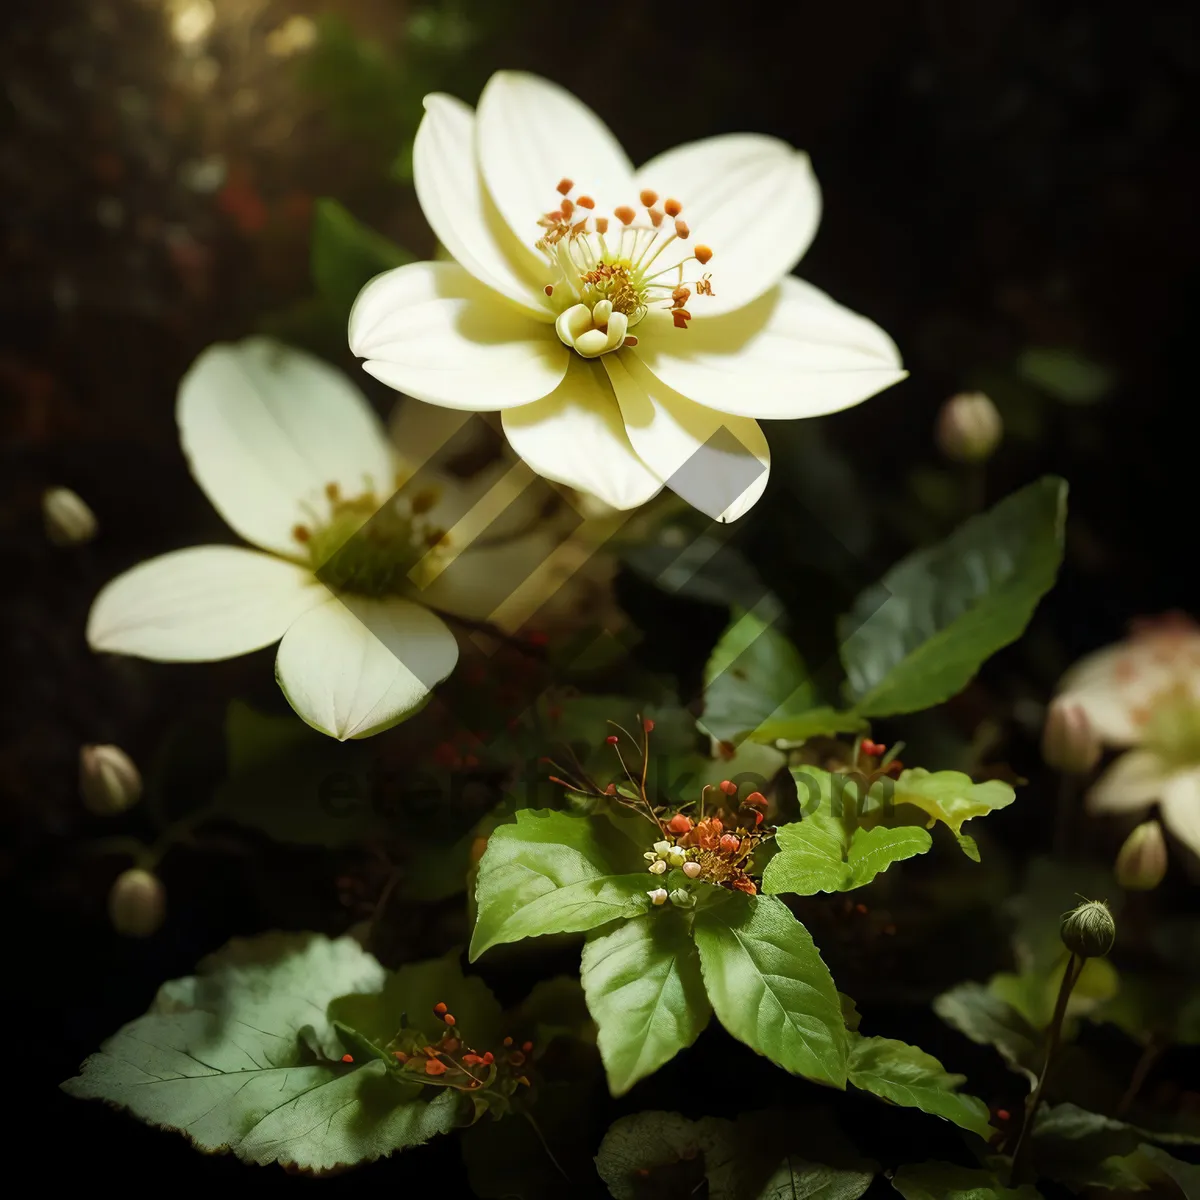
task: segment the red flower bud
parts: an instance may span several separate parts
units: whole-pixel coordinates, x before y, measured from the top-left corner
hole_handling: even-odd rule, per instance
[[[446,1065],[437,1059],[428,1059],[425,1064],[425,1073],[430,1076],[439,1076],[445,1073],[447,1069]]]
[[[733,834],[725,834],[720,838],[719,845],[719,849],[724,853],[732,854],[737,852],[740,847],[740,839]]]
[[[353,1056],[349,1054],[343,1054],[341,1061],[348,1064],[354,1062]]]
[[[730,796],[735,795],[738,789],[736,784],[729,780],[723,780],[719,785],[720,789],[725,795]]]
[[[692,820],[682,813],[676,813],[667,824],[667,829],[674,834],[684,834],[688,832],[692,829]]]
[[[756,791],[749,794],[743,801],[744,804],[763,808],[767,807],[768,803],[767,798],[761,793]]]

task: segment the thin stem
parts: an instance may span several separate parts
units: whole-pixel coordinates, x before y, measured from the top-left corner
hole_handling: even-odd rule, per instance
[[[1020,1180],[1031,1142],[1031,1132],[1061,1038],[1062,1026],[1070,996],[1087,960],[1072,953],[1066,967],[1060,987],[1051,1024],[1048,1031],[1045,1059],[1037,1086],[1026,1107],[1022,1128],[1014,1154],[1010,1182],[1013,1187]]]
[[[540,1128],[532,1116],[527,1110],[523,1114],[533,1130],[547,1156],[564,1179],[570,1182],[570,1178],[552,1152]]]
[[[1141,1090],[1150,1072],[1166,1047],[1166,1041],[1157,1034],[1152,1034],[1145,1047],[1135,1067],[1128,1087],[1117,1106],[1114,1114],[1118,1119],[1125,1115]]]

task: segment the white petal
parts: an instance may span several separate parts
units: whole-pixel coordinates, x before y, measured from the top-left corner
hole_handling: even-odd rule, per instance
[[[796,418],[822,415],[851,407],[905,377],[898,352],[891,340],[877,325],[841,306],[817,288],[789,276],[767,294],[734,313],[691,323],[688,329],[675,329],[663,313],[655,311],[636,327],[638,356],[664,383],[696,402],[724,412],[755,418]]]
[[[539,319],[550,321],[554,318],[544,302],[544,294],[515,268],[514,237],[482,188],[475,152],[475,116],[470,107],[454,97],[438,93],[424,97],[425,112],[413,145],[414,186],[423,211],[440,242],[477,280],[505,296]]]
[[[1160,798],[1171,770],[1156,753],[1144,750],[1131,750],[1118,757],[1089,789],[1087,796],[1087,808],[1093,813],[1135,811],[1148,806]]]
[[[1169,830],[1195,854],[1200,856],[1200,767],[1175,773],[1167,782],[1161,798],[1161,809],[1163,821]]]
[[[512,308],[455,263],[414,263],[379,275],[365,286],[351,309],[348,340],[353,353],[367,360],[363,368],[388,385],[428,403],[475,411],[496,410],[529,403],[550,393],[562,380],[569,352],[559,340],[552,327]]]
[[[638,456],[680,497],[715,520],[732,521],[747,511],[761,496],[768,480],[770,459],[769,446],[756,420],[723,414],[696,404],[664,385],[636,357],[623,352],[602,358],[617,398],[628,436]]]
[[[108,583],[94,600],[87,623],[87,641],[94,650],[131,655],[158,661],[214,661],[249,653],[279,640],[296,619],[330,594],[308,570],[272,556],[241,547],[201,546],[176,551],[141,563]]]
[[[711,270],[714,296],[695,296],[689,308],[697,319],[729,312],[760,296],[792,270],[810,245],[822,215],[820,192],[807,155],[776,138],[755,134],[728,134],[678,146],[650,160],[636,172],[636,187],[655,190],[661,199],[676,199],[683,205],[681,215],[690,230],[689,240],[673,242],[656,261],[655,266],[669,267],[690,256],[695,245],[707,245],[714,253],[709,267],[688,263],[686,279]]]
[[[239,535],[262,547],[294,558],[302,552],[291,531],[305,519],[304,505],[322,503],[325,484],[336,482],[346,495],[359,495],[371,485],[390,491],[396,464],[382,425],[360,392],[338,371],[310,355],[261,337],[210,347],[201,354],[181,381],[177,406],[181,442],[195,478],[223,518]]]
[[[454,669],[458,653],[456,640],[440,619],[417,604],[397,599],[374,600],[341,594],[312,609],[287,630],[277,653],[276,676],[285,695],[298,714],[311,726],[340,740],[363,738],[391,727],[418,711],[429,700],[431,689]]]
[[[612,133],[591,110],[565,89],[542,78],[522,72],[502,71],[492,76],[482,92],[477,110],[476,150],[483,179],[494,202],[521,245],[529,248],[529,261],[536,264],[541,257],[532,249],[544,231],[536,224],[542,215],[553,210],[560,198],[556,188],[563,178],[571,180],[579,192],[595,199],[598,211],[609,212],[620,204],[636,204],[632,165]]]
[[[662,482],[636,455],[628,437],[612,390],[601,364],[572,355],[564,381],[554,393],[535,404],[502,413],[503,428],[514,450],[534,470],[545,477],[592,494],[618,509],[631,509],[644,503],[660,491]]]

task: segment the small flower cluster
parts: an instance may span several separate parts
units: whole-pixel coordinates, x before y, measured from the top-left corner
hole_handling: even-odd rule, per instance
[[[680,810],[659,824],[665,837],[644,854],[650,874],[663,875],[669,869],[680,869],[689,881],[696,880],[754,895],[758,890],[750,874],[755,851],[771,834],[762,830],[767,800],[760,792],[752,792],[735,808],[705,816],[704,811],[711,791],[719,791],[723,804],[731,804],[739,789],[732,781],[724,780],[717,788],[705,787],[701,793],[701,814],[696,820]],[[653,904],[662,905],[669,899],[675,904],[690,908],[694,901],[685,887],[672,892],[659,888],[647,892]]]
[[[384,1048],[394,1059],[397,1072],[405,1078],[416,1077],[419,1082],[473,1092],[492,1089],[507,1097],[520,1086],[531,1087],[530,1080],[524,1072],[533,1050],[532,1041],[516,1046],[512,1037],[506,1037],[498,1054],[491,1051],[479,1052],[467,1043],[446,1003],[440,1001],[433,1009],[434,1016],[445,1026],[445,1033],[435,1042],[428,1042],[420,1031],[412,1028],[402,1028]]]

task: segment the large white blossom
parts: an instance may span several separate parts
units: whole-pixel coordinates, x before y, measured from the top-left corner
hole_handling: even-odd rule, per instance
[[[291,705],[308,724],[338,739],[361,738],[388,728],[424,706],[432,687],[452,671],[459,655],[456,638],[422,600],[459,614],[484,617],[543,550],[520,541],[477,552],[466,550],[438,577],[437,566],[454,553],[453,536],[445,528],[473,502],[445,479],[414,495],[396,490],[436,447],[419,421],[400,422],[399,437],[409,428],[416,452],[406,465],[361,393],[342,374],[312,356],[257,337],[205,350],[182,380],[176,409],[181,441],[195,479],[230,527],[254,547],[212,545],[183,548],[139,564],[107,584],[93,602],[86,633],[93,649],[162,661],[212,661],[238,656],[278,642],[276,677]]]
[[[1092,812],[1138,812],[1157,802],[1165,825],[1178,839],[1200,856],[1200,628],[1185,620],[1171,619],[1144,625],[1127,640],[1091,654],[1075,665],[1061,680],[1058,693],[1068,702],[1081,706],[1098,737],[1108,745],[1124,749],[1089,790],[1087,801]]]
[[[349,344],[371,374],[408,395],[451,408],[500,411],[510,445],[535,471],[627,510],[648,501],[665,484],[711,516],[730,521],[745,512],[764,490],[771,457],[758,419],[811,417],[853,406],[903,377],[895,345],[881,329],[790,274],[816,233],[820,196],[807,156],[776,138],[751,134],[724,135],[676,147],[636,169],[602,121],[566,90],[533,75],[501,71],[487,83],[476,111],[446,94],[429,94],[413,150],[418,199],[435,233],[455,261],[414,263],[380,275],[361,292],[349,320]]]

